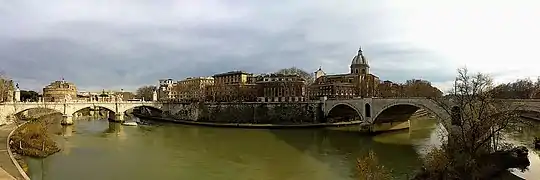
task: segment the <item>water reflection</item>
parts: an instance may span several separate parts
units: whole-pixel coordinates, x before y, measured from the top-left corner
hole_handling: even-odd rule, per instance
[[[73,128],[71,136],[58,135],[58,140],[64,151],[47,158],[39,163],[34,162],[30,165],[31,173],[35,179],[191,179],[259,179],[263,180],[286,179],[329,179],[346,180],[353,179],[356,159],[365,155],[371,150],[377,153],[381,162],[386,166],[392,168],[398,179],[403,179],[420,165],[416,151],[418,142],[430,137],[430,131],[417,130],[397,132],[375,136],[365,136],[346,128],[289,130],[240,129],[191,126],[172,124],[163,124],[141,125],[136,127],[122,126],[117,123],[110,123],[105,120],[95,120],[91,121],[77,121]],[[435,124],[432,120],[431,129]],[[43,176],[37,174],[48,174]]]
[[[529,151],[529,155],[528,155],[530,163],[528,170],[524,172],[514,169],[512,173],[522,178],[529,179],[534,179],[540,177],[540,151],[534,149],[533,142],[534,137],[540,137],[540,122],[525,119],[525,123],[514,124],[503,131],[505,137],[504,141],[514,145],[523,146],[527,147]]]
[[[112,134],[118,136],[120,133],[122,129],[122,127],[120,123],[114,123],[110,122],[112,123],[108,123],[108,127],[104,132],[105,136],[106,135]]]
[[[428,146],[440,144],[440,137],[438,131],[445,131],[435,120],[415,120],[411,129],[372,136],[362,135],[354,131],[355,127],[345,127],[326,129],[300,129],[278,130],[218,128],[169,124],[157,124],[133,126],[124,126],[101,119],[76,121],[76,125],[63,128],[56,138],[63,150],[43,160],[30,159],[29,163],[31,179],[52,179],[56,180],[71,179],[221,179],[240,180],[244,179],[279,180],[283,179],[338,180],[353,180],[354,176],[356,159],[364,156],[370,151],[374,151],[383,165],[392,169],[396,179],[404,179],[420,166],[419,156]],[[540,169],[537,150],[530,154],[531,160],[531,171],[523,173],[521,177],[537,177],[532,168]],[[531,142],[527,139],[539,129],[531,129],[521,135],[518,130],[513,137],[525,142]]]
[[[72,136],[73,132],[73,126],[62,126],[62,134],[64,137],[68,137]]]

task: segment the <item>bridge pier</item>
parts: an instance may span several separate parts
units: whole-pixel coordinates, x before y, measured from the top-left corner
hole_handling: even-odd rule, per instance
[[[124,115],[121,113],[117,113],[115,116],[115,121],[118,122],[124,122]]]
[[[63,119],[61,123],[63,125],[72,125],[73,123],[73,116],[71,115],[63,115]]]
[[[124,122],[124,115],[121,113],[109,113],[108,118],[109,116],[109,121],[116,122]]]

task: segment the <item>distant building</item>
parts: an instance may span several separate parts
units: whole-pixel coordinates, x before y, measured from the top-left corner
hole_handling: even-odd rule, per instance
[[[133,99],[135,98],[135,94],[132,92],[126,92],[122,90],[119,92],[115,92],[114,94],[118,96],[123,100],[125,101],[128,100]]]
[[[247,84],[249,83],[248,79],[252,79],[250,78],[253,77],[253,74],[242,71],[231,71],[225,73],[217,74],[213,76],[214,80],[214,84],[219,85],[231,85]]]
[[[187,102],[200,101],[205,99],[205,91],[207,86],[210,86],[214,84],[214,78],[212,77],[190,77],[183,80],[177,82],[173,87],[173,95],[176,100],[184,102],[189,101]]]
[[[157,92],[158,96],[158,100],[162,101],[163,100],[171,100],[176,99],[174,94],[173,91],[173,87],[175,84],[174,80],[172,79],[161,79],[163,80],[159,80],[159,84]]]
[[[242,102],[251,101],[255,101],[257,97],[257,91],[256,86],[253,81],[255,81],[253,74],[242,71],[233,71],[225,73],[217,74],[213,76],[214,80],[214,85],[206,87],[205,95],[207,101],[225,102],[244,101]]]
[[[119,91],[107,90],[105,90],[92,92],[86,91],[81,91],[77,92],[77,96],[79,101],[100,101],[104,102],[121,101],[125,101],[131,99],[132,99],[136,96],[131,92],[124,92],[123,89]]]
[[[48,102],[56,102],[69,101],[77,99],[77,89],[75,85],[72,83],[64,81],[66,80],[62,80],[60,81],[55,81],[51,83],[44,88],[43,89],[43,101]]]
[[[395,83],[390,81],[383,81],[380,85],[379,83],[378,97],[386,98],[391,97],[404,97],[405,95],[404,86],[400,84]]]
[[[380,81],[378,77],[370,73],[369,69],[370,67],[367,60],[364,56],[361,47],[356,56],[353,57],[350,67],[350,72],[346,74],[328,75],[320,68],[314,73],[316,78],[314,83],[309,86],[309,93],[310,99],[319,99],[322,97],[326,97],[330,99],[349,99],[355,97],[360,97],[364,98],[376,96],[378,87]]]
[[[258,95],[257,100],[261,102],[292,102],[305,101],[304,97],[306,93],[305,81],[307,81],[298,75],[271,74],[263,76],[256,82],[257,86]]]

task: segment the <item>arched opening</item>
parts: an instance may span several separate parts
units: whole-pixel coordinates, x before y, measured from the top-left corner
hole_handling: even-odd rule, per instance
[[[132,108],[125,111],[125,114],[129,115],[133,115],[138,116],[136,115],[151,116],[160,116],[164,113],[161,109],[151,106],[146,106],[142,105],[144,106],[137,106]]]
[[[391,106],[384,109],[375,116],[373,120],[373,127],[372,131],[376,132],[398,130],[404,129],[417,130],[422,130],[431,131],[436,128],[444,124],[439,124],[436,119],[437,115],[429,109],[424,108],[416,105],[408,104],[397,104],[392,106]]]
[[[371,107],[369,103],[366,103],[365,106],[365,113],[366,117],[371,117]]]
[[[18,112],[15,114],[14,115],[17,120],[27,120],[36,118],[40,118],[44,116],[55,115],[62,115],[62,113],[56,110],[47,108],[37,107],[39,108],[31,108]]]
[[[364,69],[362,69],[362,74],[366,74],[366,70]]]
[[[105,107],[99,106],[90,106],[78,110],[73,113],[72,115],[74,118],[83,119],[107,119],[110,117],[115,117],[116,115],[115,111],[111,109]]]
[[[362,120],[360,115],[357,110],[350,106],[345,104],[341,104],[334,106],[329,112],[327,116],[323,122],[333,123],[338,122],[340,122],[361,121]]]

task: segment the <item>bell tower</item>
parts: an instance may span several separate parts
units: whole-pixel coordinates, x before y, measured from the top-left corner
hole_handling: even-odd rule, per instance
[[[322,67],[321,67],[316,71],[314,73],[315,79],[319,79],[318,78],[326,75],[326,74],[322,69]]]
[[[364,57],[363,52],[361,47],[360,47],[356,56],[353,57],[350,67],[350,74],[364,75],[369,74],[369,65],[366,58]]]

